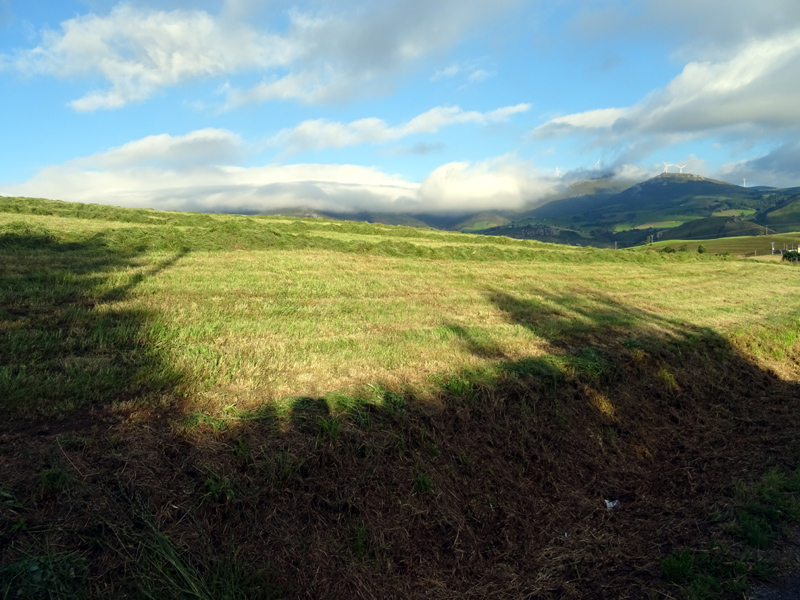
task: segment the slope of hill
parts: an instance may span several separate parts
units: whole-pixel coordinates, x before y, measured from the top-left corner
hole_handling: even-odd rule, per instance
[[[659,238],[666,240],[692,240],[706,238],[717,238],[735,236],[751,236],[766,233],[764,227],[750,221],[728,217],[709,217],[688,222],[676,227],[660,232]]]
[[[512,219],[507,214],[499,212],[482,212],[469,217],[451,228],[458,231],[468,232],[468,233],[502,226],[510,223]]]
[[[707,253],[722,254],[728,253],[732,255],[754,257],[760,257],[771,256],[773,250],[793,249],[800,246],[800,232],[777,234],[750,236],[733,236],[715,239],[673,239],[662,241],[639,247],[638,250],[649,250],[658,251],[666,247],[677,251],[696,252],[701,244]],[[780,256],[775,255],[775,260],[780,260]]]
[[[784,230],[793,228],[800,229],[800,195],[795,195],[789,198],[776,209],[766,213],[763,217],[763,222],[774,228],[780,228]]]
[[[503,236],[523,240],[534,240],[547,243],[577,246],[591,245],[598,247],[609,247],[609,244],[596,243],[592,244],[593,240],[586,235],[576,231],[565,228],[561,228],[542,225],[526,220],[521,220],[511,223],[478,231],[481,235],[496,236]]]
[[[757,203],[762,194],[747,189],[689,174],[677,174],[665,173],[613,195],[604,195],[599,198],[587,197],[582,206],[574,199],[554,203],[532,211],[532,216],[592,222],[596,225],[614,226],[625,225],[633,227],[651,222],[666,221],[710,216],[716,210],[740,208],[751,208]]]
[[[601,247],[642,243],[652,235],[680,238],[703,235],[740,235],[768,223],[773,230],[788,231],[797,229],[797,225],[787,223],[795,219],[797,189],[746,188],[690,174],[665,173],[651,179],[629,187],[622,192],[610,194],[603,190],[599,193],[555,200],[524,214],[507,225],[508,235],[515,236],[514,229],[526,226],[545,226],[573,230],[588,239],[586,243]]]
[[[755,521],[760,545],[780,539],[782,512],[738,494],[767,476],[780,493],[793,489],[800,427],[800,328],[794,300],[800,289],[792,267],[702,255],[603,250],[379,224],[279,217],[167,213],[21,199],[0,199],[0,588],[8,598],[336,598],[639,597],[643,589],[664,597],[695,584],[683,575],[732,594],[759,574],[764,558],[746,546]],[[767,521],[742,520],[748,509]]]
[[[331,219],[333,217],[313,209],[301,207],[295,208],[288,208],[249,214],[260,214],[270,216],[293,218],[316,219]]]
[[[304,209],[287,209],[273,214],[291,217],[310,217],[340,220],[350,220],[494,235],[500,235],[558,243],[593,245],[599,247],[613,247],[615,243],[626,246],[643,242],[652,235],[665,235],[665,230],[685,226],[677,232],[667,234],[669,238],[701,235],[707,229],[709,236],[742,234],[756,225],[735,225],[742,220],[768,226],[777,231],[791,231],[797,229],[800,221],[800,188],[779,189],[762,186],[747,188],[690,174],[665,173],[637,184],[608,177],[581,180],[568,184],[561,193],[540,201],[541,205],[531,210],[516,212],[507,211],[457,212],[450,214],[384,214],[370,213],[348,214],[322,213]],[[720,221],[704,221],[712,217],[728,217],[727,225]],[[687,225],[693,221],[699,221],[694,226]]]
[[[637,182],[616,178],[612,174],[588,179],[582,179],[572,182],[568,186],[568,195],[573,197],[583,195],[614,194],[619,193],[635,185]]]

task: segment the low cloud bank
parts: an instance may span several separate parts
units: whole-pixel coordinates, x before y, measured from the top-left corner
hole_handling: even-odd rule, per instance
[[[98,154],[43,168],[29,180],[19,185],[0,186],[0,194],[8,196],[33,196],[80,202],[163,209],[229,212],[262,212],[298,207],[341,213],[355,212],[440,213],[501,209],[510,210],[522,209],[552,195],[562,184],[560,179],[544,175],[533,166],[510,155],[472,163],[455,161],[438,167],[420,183],[408,181],[397,175],[387,174],[374,167],[334,164],[304,164],[243,167],[226,164],[227,159],[241,155],[244,144],[235,134],[224,130],[204,129],[182,136],[150,136]]]

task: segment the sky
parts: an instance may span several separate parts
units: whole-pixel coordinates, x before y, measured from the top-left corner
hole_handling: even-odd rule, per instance
[[[800,5],[796,0],[549,0],[172,0],[0,0],[0,194],[173,210],[256,212],[298,207],[335,212],[463,213],[490,209],[523,210],[561,191],[572,181],[605,176],[640,181],[663,172],[664,162],[684,166],[684,171],[746,186],[800,186]]]

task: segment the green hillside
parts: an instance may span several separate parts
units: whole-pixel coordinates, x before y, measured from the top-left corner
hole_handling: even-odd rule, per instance
[[[429,224],[421,220],[411,216],[406,215],[384,214],[368,214],[365,218],[356,220],[363,220],[370,223],[386,224],[391,225],[399,225],[409,227],[430,228]],[[348,221],[352,219],[344,219]]]
[[[620,193],[569,199],[551,203],[531,212],[531,216],[547,219],[598,226],[635,228],[652,224],[678,224],[697,218],[710,217],[715,211],[735,209],[752,209],[759,204],[762,193],[725,183],[687,174],[670,174],[661,175],[630,187]]]
[[[601,193],[599,194],[589,194],[557,200],[546,204],[533,210],[526,216],[530,218],[537,219],[553,220],[573,222],[573,217],[578,217],[576,220],[584,220],[579,217],[584,213],[589,213],[607,206],[610,199],[616,196],[617,194]]]
[[[452,229],[469,233],[501,226],[508,224],[512,221],[507,215],[496,212],[483,212],[471,216],[463,221],[453,226]]]
[[[779,208],[769,212],[764,216],[763,221],[770,226],[784,228],[800,225],[800,195],[791,198]]]
[[[688,222],[676,227],[668,229],[662,233],[661,238],[669,240],[676,239],[685,239],[694,240],[698,239],[762,234],[767,233],[764,227],[750,221],[728,217],[709,217]]]
[[[751,236],[735,236],[716,239],[671,239],[664,241],[658,241],[639,248],[644,249],[660,250],[665,247],[669,247],[677,251],[681,249],[691,253],[696,252],[698,247],[702,245],[708,253],[719,254],[727,253],[739,256],[766,256],[771,254],[773,250],[792,249],[800,246],[800,232]]]
[[[503,233],[516,238],[518,228],[538,226],[575,231],[587,244],[599,247],[628,246],[643,243],[652,235],[670,239],[739,235],[756,232],[759,226],[767,225],[775,231],[791,231],[797,229],[797,192],[795,188],[746,188],[689,174],[665,173],[615,193],[600,187],[593,193],[552,201],[520,216],[504,227]],[[552,237],[536,236],[536,239],[559,242]],[[488,229],[480,233],[496,234],[496,230]]]
[[[769,574],[765,548],[780,543],[800,518],[794,508],[800,462],[800,322],[796,309],[800,284],[796,267],[689,252],[666,253],[572,247],[525,240],[328,219],[162,212],[19,198],[0,198],[0,588],[6,598],[272,598],[588,598],[689,597],[699,589],[738,597]]]

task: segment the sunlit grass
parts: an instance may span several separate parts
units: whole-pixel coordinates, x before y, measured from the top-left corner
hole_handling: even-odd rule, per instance
[[[755,236],[741,236],[704,240],[670,240],[658,242],[648,246],[643,246],[639,249],[653,249],[658,250],[667,246],[677,250],[683,246],[688,253],[695,253],[701,244],[708,253],[722,254],[726,252],[735,255],[754,255],[761,256],[771,254],[773,246],[777,251],[785,247],[794,248],[800,246],[800,233],[787,233],[779,234]]]
[[[785,265],[762,265],[686,253],[672,255],[588,249],[380,225],[223,215],[176,215],[173,225],[132,223],[101,219],[0,213],[0,230],[27,247],[6,249],[3,330],[11,336],[5,350],[14,354],[0,373],[0,383],[17,390],[18,403],[34,402],[30,390],[49,400],[39,406],[47,414],[60,414],[99,400],[122,406],[158,402],[163,389],[182,397],[187,409],[218,412],[231,405],[247,410],[282,398],[350,390],[375,382],[392,387],[417,386],[423,391],[431,376],[563,351],[567,334],[596,327],[658,331],[678,322],[752,340],[773,325],[785,341],[764,354],[766,358],[783,356],[796,340],[781,325],[791,320],[798,285]],[[637,315],[603,309],[609,302],[633,308]],[[518,320],[508,308],[536,313],[533,326],[525,315]],[[583,313],[595,303],[598,310],[590,317]],[[114,390],[114,398],[104,398],[104,390]]]

